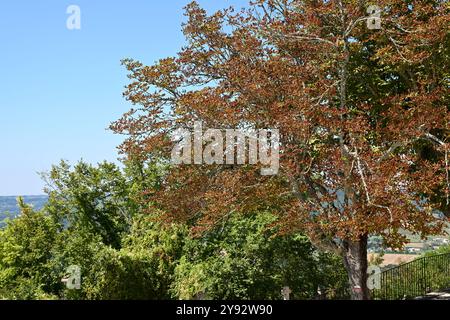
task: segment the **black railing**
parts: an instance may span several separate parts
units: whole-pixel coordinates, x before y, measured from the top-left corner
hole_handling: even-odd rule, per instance
[[[426,295],[426,294],[437,290],[450,288],[450,253],[438,255],[423,257],[402,265],[386,270],[381,273],[380,284],[380,288],[372,291],[372,299],[385,300],[389,300],[410,299]]]

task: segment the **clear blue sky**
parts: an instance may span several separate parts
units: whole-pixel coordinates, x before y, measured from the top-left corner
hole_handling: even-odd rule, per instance
[[[149,65],[160,58],[176,54],[183,44],[184,40],[181,31],[181,24],[184,19],[182,9],[190,0],[71,0],[2,0],[0,6],[0,128],[1,149],[0,164],[0,195],[19,195],[42,194],[43,184],[37,173],[47,170],[61,159],[65,159],[73,163],[81,159],[93,163],[104,160],[115,161],[118,157],[116,147],[123,139],[106,130],[109,124],[131,107],[122,97],[123,88],[127,83],[126,72],[120,64],[122,58],[136,58]],[[66,25],[66,8],[73,3],[81,8],[81,30],[67,30]],[[231,5],[241,7],[247,5],[248,0],[199,0],[200,4],[210,12]]]

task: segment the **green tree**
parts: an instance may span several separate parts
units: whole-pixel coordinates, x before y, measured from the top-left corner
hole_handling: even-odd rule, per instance
[[[307,238],[299,234],[282,235],[273,224],[276,219],[269,211],[258,214],[233,214],[217,228],[199,236],[189,233],[190,223],[164,223],[160,220],[168,214],[145,205],[143,190],[149,186],[156,187],[163,177],[164,166],[126,162],[123,170],[112,164],[104,163],[94,166],[81,162],[72,167],[63,161],[59,166],[55,166],[47,176],[49,184],[49,203],[38,213],[20,200],[21,216],[8,222],[5,228],[0,230],[0,297],[15,299],[163,299],[196,298],[203,292],[214,299],[280,299],[280,288],[287,285],[293,290],[293,299],[312,298],[315,294],[318,286],[330,290],[345,286],[346,277],[341,261],[333,255],[321,253],[315,250]],[[81,290],[68,290],[61,281],[68,267],[76,264],[81,270]]]
[[[286,235],[277,235],[277,228],[270,226],[276,219],[271,213],[262,213],[257,215],[235,215],[222,226],[202,238],[193,238],[186,242],[183,255],[176,269],[176,279],[173,290],[177,297],[183,299],[189,299],[198,298],[202,296],[211,299],[281,299],[280,291],[282,287],[289,286],[293,292],[292,299],[308,299],[315,296],[319,286],[329,290],[330,296],[336,287],[345,287],[346,281],[345,269],[339,258],[316,251],[308,239],[300,234]]]
[[[51,214],[62,221],[71,228],[81,228],[100,236],[104,244],[109,245],[115,248],[120,248],[122,235],[127,232],[131,224],[131,218],[135,212],[133,209],[135,205],[130,195],[128,181],[117,165],[105,162],[101,163],[96,167],[81,161],[72,168],[66,162],[62,161],[59,166],[53,166],[49,173],[43,175],[47,185],[46,190],[49,195],[49,204],[46,209]]]
[[[29,206],[25,204],[22,198],[18,198],[18,202],[20,209],[20,215],[16,218],[7,222],[7,226],[0,230],[0,298],[21,299],[52,298],[52,296],[45,293],[54,291],[58,286],[58,279],[54,277],[51,266],[52,254],[52,245],[57,236],[58,226],[53,219],[41,212],[36,212]]]

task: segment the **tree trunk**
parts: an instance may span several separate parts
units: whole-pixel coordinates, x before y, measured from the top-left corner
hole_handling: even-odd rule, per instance
[[[343,258],[349,279],[350,291],[352,300],[370,300],[370,293],[367,284],[367,270],[368,266],[367,255],[367,245],[368,235],[363,235],[357,241],[349,240],[345,240],[343,244]]]

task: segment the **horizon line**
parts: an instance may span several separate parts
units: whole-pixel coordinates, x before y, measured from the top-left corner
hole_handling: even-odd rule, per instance
[[[35,197],[48,196],[48,194],[29,194],[25,195],[0,195],[0,197]]]

